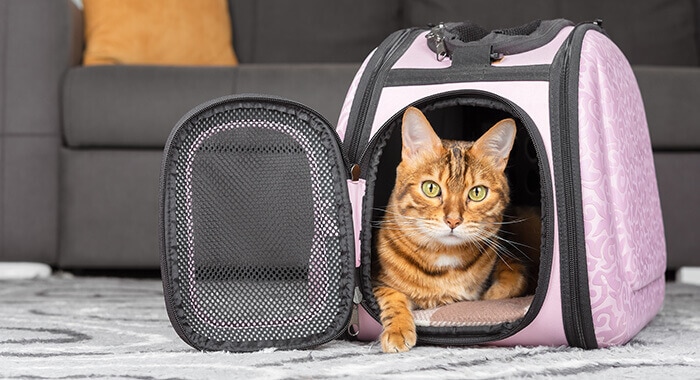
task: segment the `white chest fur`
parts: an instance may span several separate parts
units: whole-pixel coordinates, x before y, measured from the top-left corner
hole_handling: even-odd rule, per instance
[[[455,268],[462,265],[462,260],[458,257],[451,255],[447,255],[443,254],[438,256],[434,263],[435,266],[441,268]]]

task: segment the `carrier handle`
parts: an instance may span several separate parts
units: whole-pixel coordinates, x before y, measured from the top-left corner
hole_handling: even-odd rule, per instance
[[[430,31],[426,36],[429,46],[436,54],[436,60],[441,61],[449,57],[455,62],[462,64],[473,65],[486,65],[494,60],[498,59],[498,54],[493,56],[492,46],[483,44],[469,44],[469,42],[479,41],[490,33],[490,32],[478,25],[470,22],[464,22],[448,28],[443,22],[436,25],[432,25]]]
[[[494,41],[502,41],[511,37],[523,37],[528,36],[539,29],[542,23],[540,19],[527,24],[512,28],[489,31],[475,23],[468,21],[457,23],[430,25],[431,29],[426,36],[430,49],[436,53],[436,60],[441,61],[448,57],[457,64],[474,65],[487,65],[502,58],[504,54],[498,48],[494,48]]]

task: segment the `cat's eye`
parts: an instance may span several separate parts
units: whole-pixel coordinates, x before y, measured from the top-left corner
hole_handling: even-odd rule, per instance
[[[486,196],[488,192],[488,189],[484,186],[480,185],[474,187],[470,189],[468,193],[468,197],[470,201],[479,202],[483,200]]]
[[[441,189],[439,185],[433,181],[427,180],[429,181],[424,181],[421,186],[421,188],[423,192],[427,197],[434,198],[440,195],[441,193]]]

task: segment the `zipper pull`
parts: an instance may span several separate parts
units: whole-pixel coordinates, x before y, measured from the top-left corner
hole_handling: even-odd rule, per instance
[[[361,169],[359,165],[357,164],[353,164],[350,169],[351,179],[352,182],[356,182],[359,181],[361,173]]]
[[[437,25],[430,25],[431,27],[430,32],[425,36],[433,45],[435,49],[436,57],[437,61],[442,61],[448,56],[447,49],[445,43],[445,24],[441,22]]]
[[[354,337],[358,335],[360,331],[359,312],[359,306],[363,299],[362,293],[359,288],[360,287],[355,287],[354,291],[352,311],[351,318],[347,330],[349,335]]]

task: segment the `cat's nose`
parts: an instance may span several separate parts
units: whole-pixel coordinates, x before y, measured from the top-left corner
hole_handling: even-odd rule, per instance
[[[451,216],[445,216],[444,220],[447,225],[452,229],[456,228],[458,226],[463,222],[463,218],[461,216],[457,217]]]

